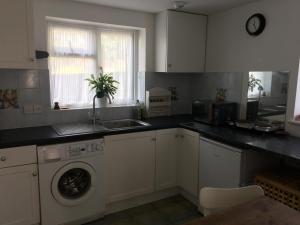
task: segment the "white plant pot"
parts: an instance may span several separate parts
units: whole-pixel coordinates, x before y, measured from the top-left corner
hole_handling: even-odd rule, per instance
[[[98,99],[98,103],[100,107],[104,107],[107,106],[108,102],[108,98],[107,97],[103,97]]]

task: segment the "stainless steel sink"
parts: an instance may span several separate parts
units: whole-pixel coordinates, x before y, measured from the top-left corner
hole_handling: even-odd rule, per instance
[[[88,133],[103,132],[113,130],[125,130],[137,128],[142,127],[149,126],[151,125],[142,121],[130,119],[125,119],[123,120],[103,121],[104,122],[96,121],[98,122],[94,125],[91,123],[76,123],[60,124],[54,125],[52,126],[56,132],[57,134],[65,136],[66,135],[71,135]]]
[[[81,134],[98,132],[107,131],[107,130],[104,126],[99,124],[95,124],[95,126],[91,123],[69,123],[65,124],[60,124],[54,125],[52,126],[56,132],[57,134],[65,136],[66,135],[70,135]]]
[[[105,127],[106,129],[113,130],[119,130],[130,129],[149,126],[151,125],[142,121],[130,119],[123,119],[125,120],[121,120],[105,121],[101,122],[101,125]]]

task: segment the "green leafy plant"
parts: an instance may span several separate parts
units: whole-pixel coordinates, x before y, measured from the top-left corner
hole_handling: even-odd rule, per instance
[[[263,90],[262,84],[260,79],[254,78],[256,77],[252,74],[249,75],[248,86],[248,90],[252,90],[250,91],[253,92],[254,88],[258,86],[259,91],[260,90]]]
[[[93,74],[89,77],[91,78],[86,79],[89,83],[90,88],[91,86],[91,90],[95,90],[98,98],[108,97],[108,98],[111,104],[111,99],[113,99],[115,94],[116,94],[117,89],[118,89],[116,85],[119,83],[118,81],[114,80],[112,74],[106,74],[102,72],[100,72],[99,77],[95,77],[95,75]]]
[[[221,88],[217,88],[216,91],[216,101],[222,101],[220,102],[225,101],[226,97],[226,95],[227,89]]]

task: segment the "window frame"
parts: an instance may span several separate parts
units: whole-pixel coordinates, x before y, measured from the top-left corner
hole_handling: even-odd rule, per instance
[[[139,36],[139,30],[134,28],[115,25],[108,24],[102,25],[98,25],[87,22],[82,23],[81,21],[77,23],[73,21],[66,20],[61,21],[60,19],[51,18],[47,18],[47,30],[50,24],[59,25],[67,27],[79,28],[93,30],[96,36],[96,53],[95,57],[96,61],[96,74],[100,73],[100,59],[99,48],[101,44],[99,42],[99,34],[103,31],[124,31],[132,33],[133,41],[133,53],[132,60],[133,66],[132,64],[133,72],[133,97],[132,102],[129,103],[129,98],[127,103],[113,103],[107,106],[115,107],[120,106],[133,105],[138,98],[138,76],[139,54],[138,56],[139,50],[139,42],[138,44]],[[69,109],[91,108],[93,103],[87,103],[79,107],[71,104],[60,104],[60,106]],[[49,43],[48,39],[50,34],[47,32],[47,50],[49,50]],[[54,106],[54,103],[50,93],[51,106]],[[49,81],[51,75],[49,73]],[[51,86],[50,89],[51,92]]]

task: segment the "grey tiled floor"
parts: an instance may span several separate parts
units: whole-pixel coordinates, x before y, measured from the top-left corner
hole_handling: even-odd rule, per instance
[[[87,225],[181,225],[185,223],[201,217],[203,216],[197,211],[196,205],[195,206],[180,195],[168,198],[155,202],[137,207],[109,215],[104,218],[103,219],[86,224]]]

